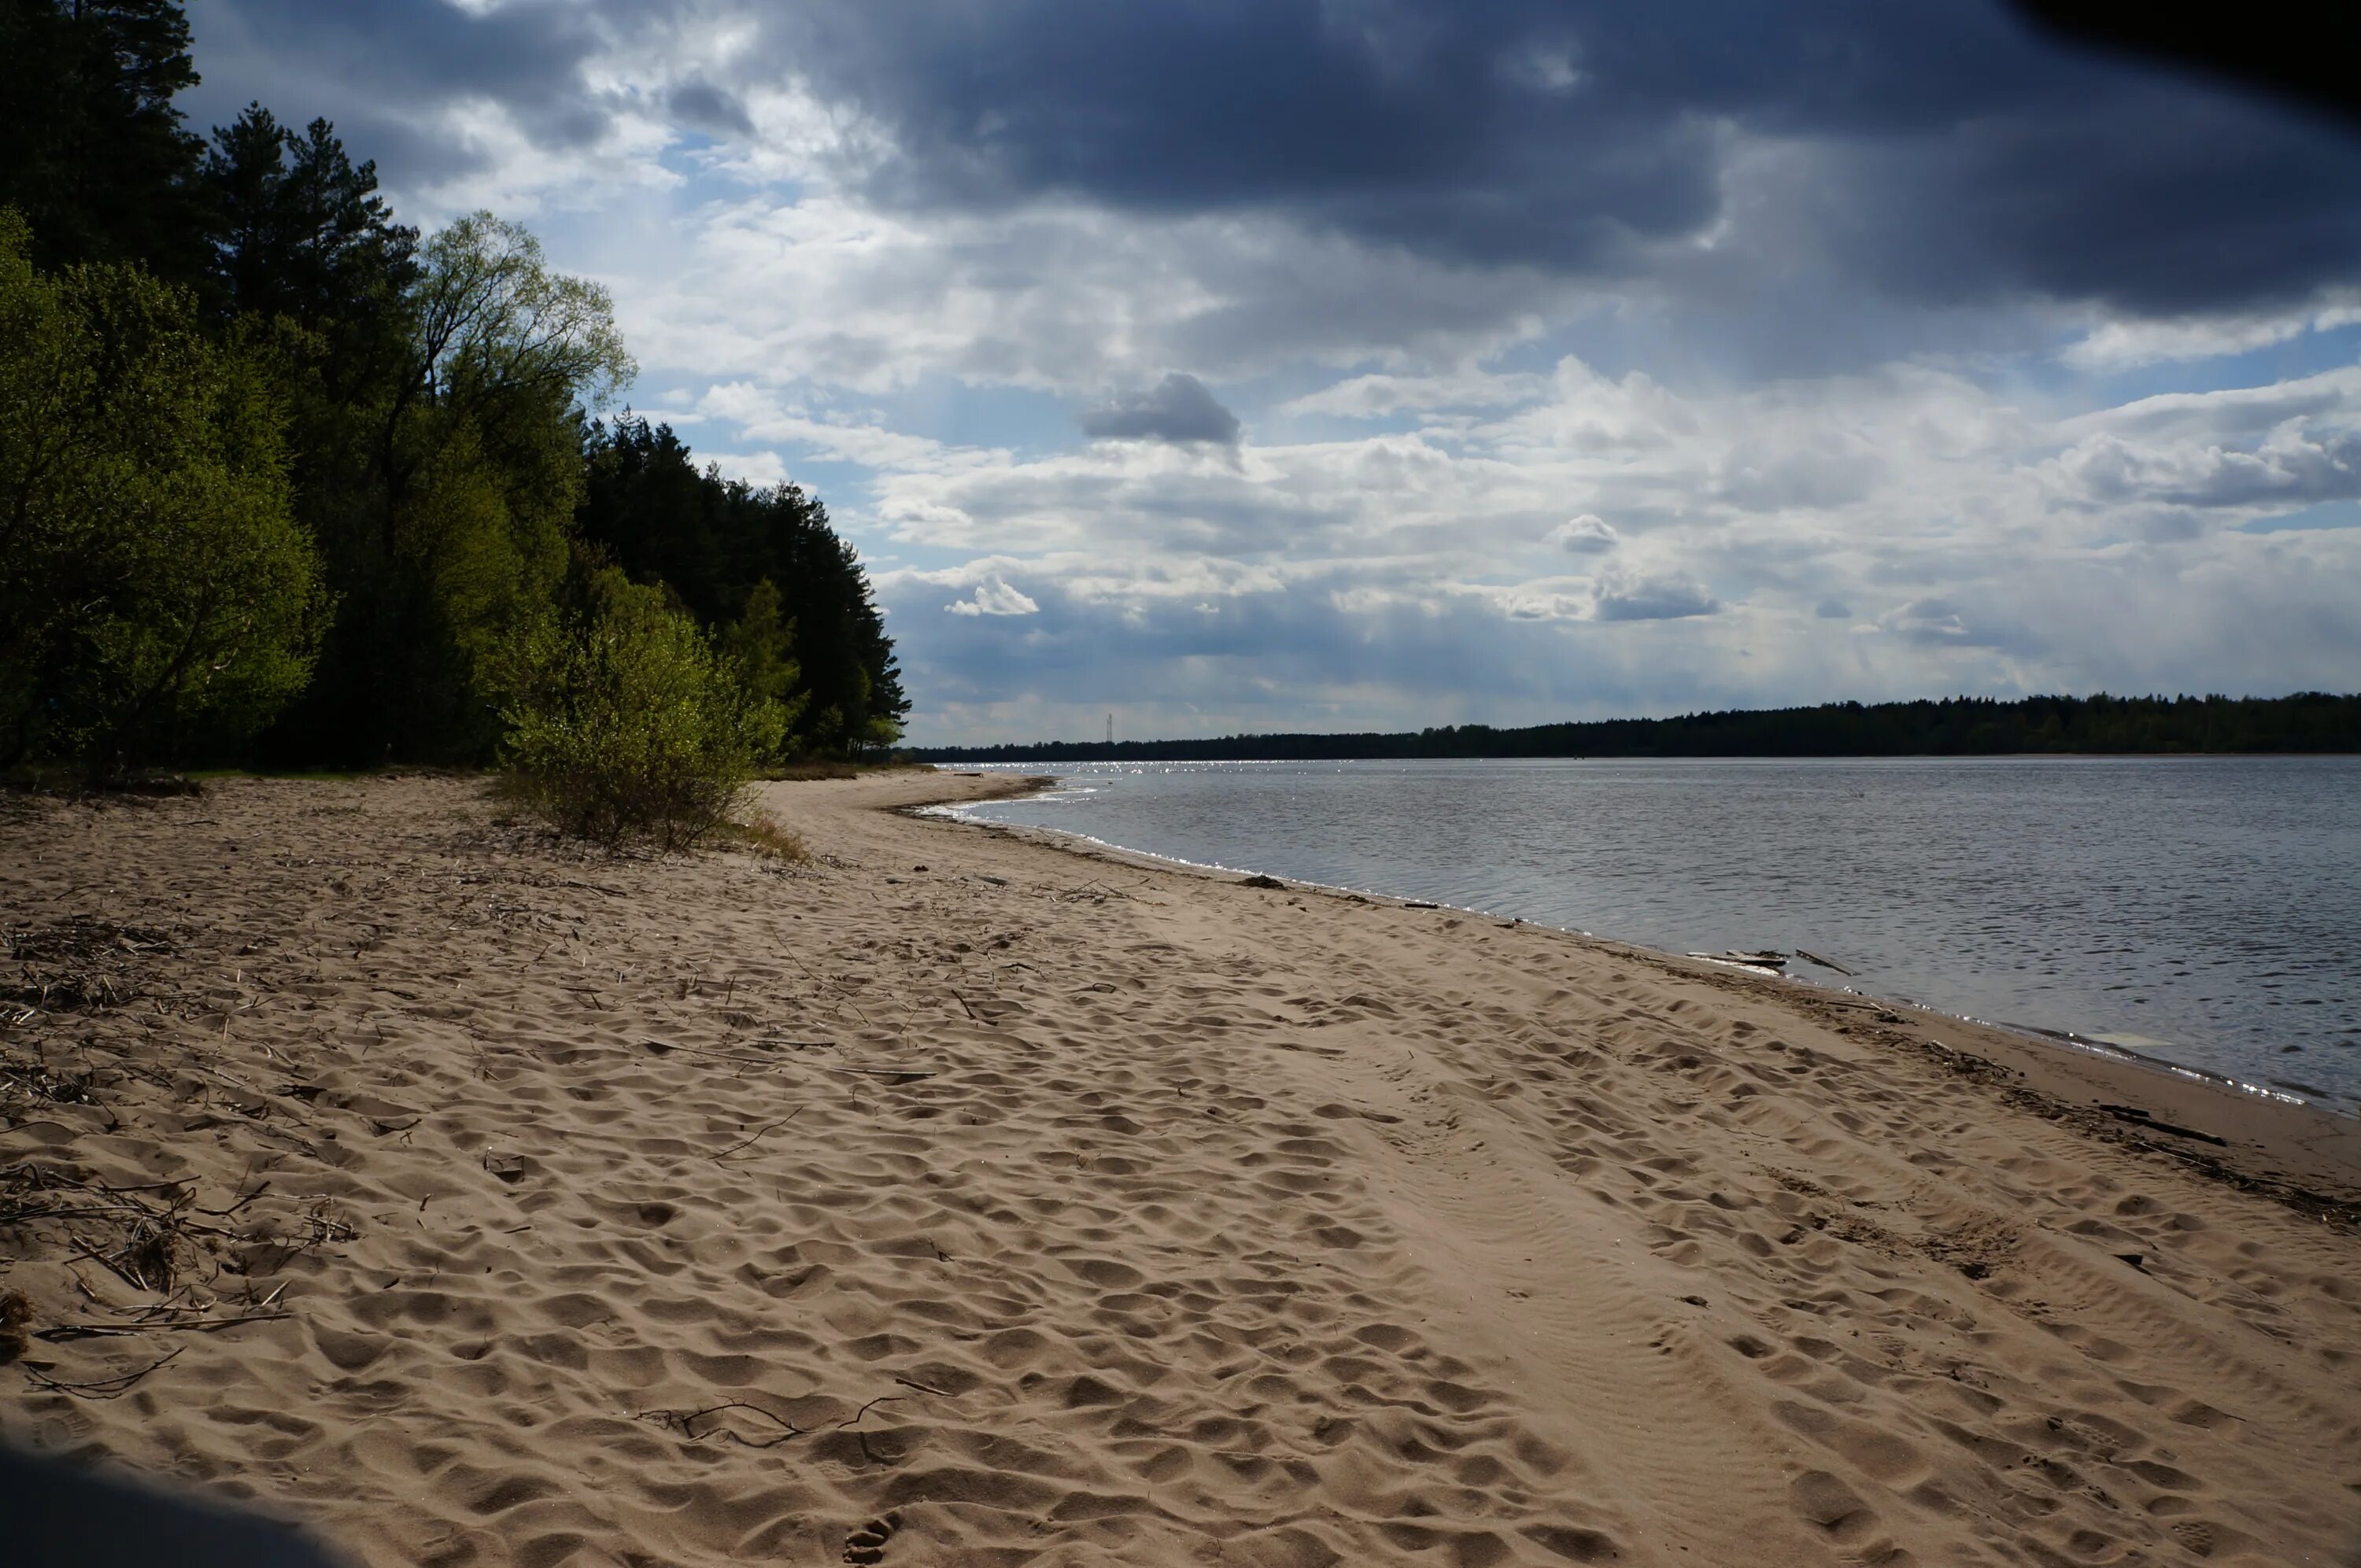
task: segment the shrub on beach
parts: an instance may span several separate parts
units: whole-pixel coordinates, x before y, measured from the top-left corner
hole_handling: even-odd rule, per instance
[[[661,590],[633,584],[609,566],[589,574],[575,610],[523,636],[511,655],[512,699],[503,713],[509,732],[501,751],[508,786],[524,804],[562,830],[611,846],[643,835],[666,850],[691,847],[729,819],[759,761],[777,746],[784,720],[777,704],[751,691],[732,659],[716,651],[688,615],[668,604]]]

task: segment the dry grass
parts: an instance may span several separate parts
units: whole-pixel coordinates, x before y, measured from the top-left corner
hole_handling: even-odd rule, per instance
[[[866,772],[876,772],[876,765],[866,766],[841,761],[819,760],[798,762],[763,770],[762,777],[769,782],[804,782],[852,779]]]
[[[785,827],[766,813],[756,812],[746,820],[724,823],[715,835],[732,845],[766,859],[799,865],[813,859],[810,845],[801,834]]]
[[[830,759],[814,759],[796,762],[763,770],[761,776],[765,780],[775,782],[804,782],[824,780],[843,780],[886,772],[911,770],[929,765],[892,759],[871,760],[857,762]]]

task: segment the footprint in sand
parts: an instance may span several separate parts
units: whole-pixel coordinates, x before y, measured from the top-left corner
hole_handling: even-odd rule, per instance
[[[848,1534],[843,1554],[844,1563],[858,1564],[874,1564],[883,1562],[884,1547],[900,1526],[900,1514],[889,1511]]]

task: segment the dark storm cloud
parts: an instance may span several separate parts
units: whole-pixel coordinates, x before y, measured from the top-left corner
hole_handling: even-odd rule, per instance
[[[754,129],[742,105],[735,97],[707,82],[697,79],[675,87],[666,96],[666,107],[672,115],[685,124],[717,134],[746,136]]]
[[[785,12],[775,26],[818,92],[856,103],[886,126],[896,149],[872,188],[902,204],[978,206],[1053,193],[1160,213],[1268,208],[1354,236],[1478,266],[1615,273],[1647,267],[1657,244],[1701,236],[1729,210],[1732,149],[1752,140],[1801,148],[1810,176],[1772,224],[1806,224],[1822,262],[1912,296],[1950,301],[2045,294],[2147,311],[2180,311],[2296,296],[2361,265],[2361,147],[2345,132],[2233,91],[2061,48],[1983,0],[1904,5],[1842,0],[1775,7],[1735,0],[1655,8],[1549,0],[1477,0],[1444,8],[1411,0],[1191,0],[1139,7],[1058,0],[933,6],[921,26],[901,8],[829,0]]]
[[[872,0],[519,0],[481,15],[420,0],[209,0],[195,15],[206,111],[258,95],[293,115],[326,112],[397,181],[447,176],[481,155],[417,131],[437,103],[491,96],[545,148],[595,141],[613,107],[586,83],[593,57],[661,62],[689,21],[746,29],[734,59],[670,91],[670,111],[708,135],[745,136],[744,93],[791,80],[884,133],[844,170],[878,200],[909,210],[994,211],[1049,197],[1163,216],[1262,213],[1357,242],[1459,264],[1465,276],[1653,277],[1705,302],[1756,300],[1769,278],[1870,283],[1890,299],[1944,304],[2048,296],[2154,315],[2289,302],[2361,272],[2361,137],[2237,89],[2067,48],[2027,27],[2000,0],[1804,0],[1785,6],[1727,0],[1652,7],[1575,0],[1164,0],[1142,5],[1092,0],[924,0],[887,6]]]
[[[558,0],[521,0],[478,16],[437,0],[208,0],[191,8],[195,59],[203,82],[182,104],[200,132],[229,120],[248,100],[258,100],[285,119],[330,118],[357,157],[375,159],[390,181],[414,182],[463,174],[478,163],[478,154],[418,128],[421,110],[467,99],[490,99],[506,106],[538,145],[570,148],[594,143],[609,126],[609,113],[583,83],[582,65],[614,39],[595,10]]]
[[[1109,406],[1087,411],[1079,418],[1083,432],[1095,440],[1150,440],[1176,444],[1235,444],[1240,436],[1240,421],[1193,376],[1171,372],[1153,389],[1116,400]]]
[[[202,69],[205,47],[218,28],[231,25],[293,69],[306,64],[372,81],[385,90],[410,90],[441,97],[456,90],[483,93],[529,104],[566,95],[577,82],[579,64],[599,42],[599,30],[584,7],[559,0],[522,0],[478,14],[435,0],[340,0],[330,5],[313,0],[210,0],[193,8]]]

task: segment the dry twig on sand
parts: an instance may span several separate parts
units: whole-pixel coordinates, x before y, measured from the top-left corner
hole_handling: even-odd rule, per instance
[[[128,1373],[81,1382],[64,1382],[50,1378],[43,1372],[28,1364],[25,1369],[28,1377],[44,1390],[102,1399],[116,1398],[127,1392],[146,1376],[174,1360],[184,1352],[186,1346],[177,1346],[159,1359]]]
[[[800,1115],[806,1107],[799,1105],[788,1114],[772,1123],[739,1142],[711,1157],[718,1161],[727,1159],[740,1151],[748,1147],[768,1134],[787,1124]]]
[[[640,1412],[638,1418],[679,1432],[683,1437],[695,1442],[720,1436],[745,1447],[765,1449],[777,1446],[810,1431],[750,1401],[729,1400],[697,1410],[657,1409]],[[747,1438],[721,1422],[700,1433],[696,1428],[697,1420],[731,1410],[742,1410],[759,1416],[782,1429],[778,1435],[760,1440]]]

